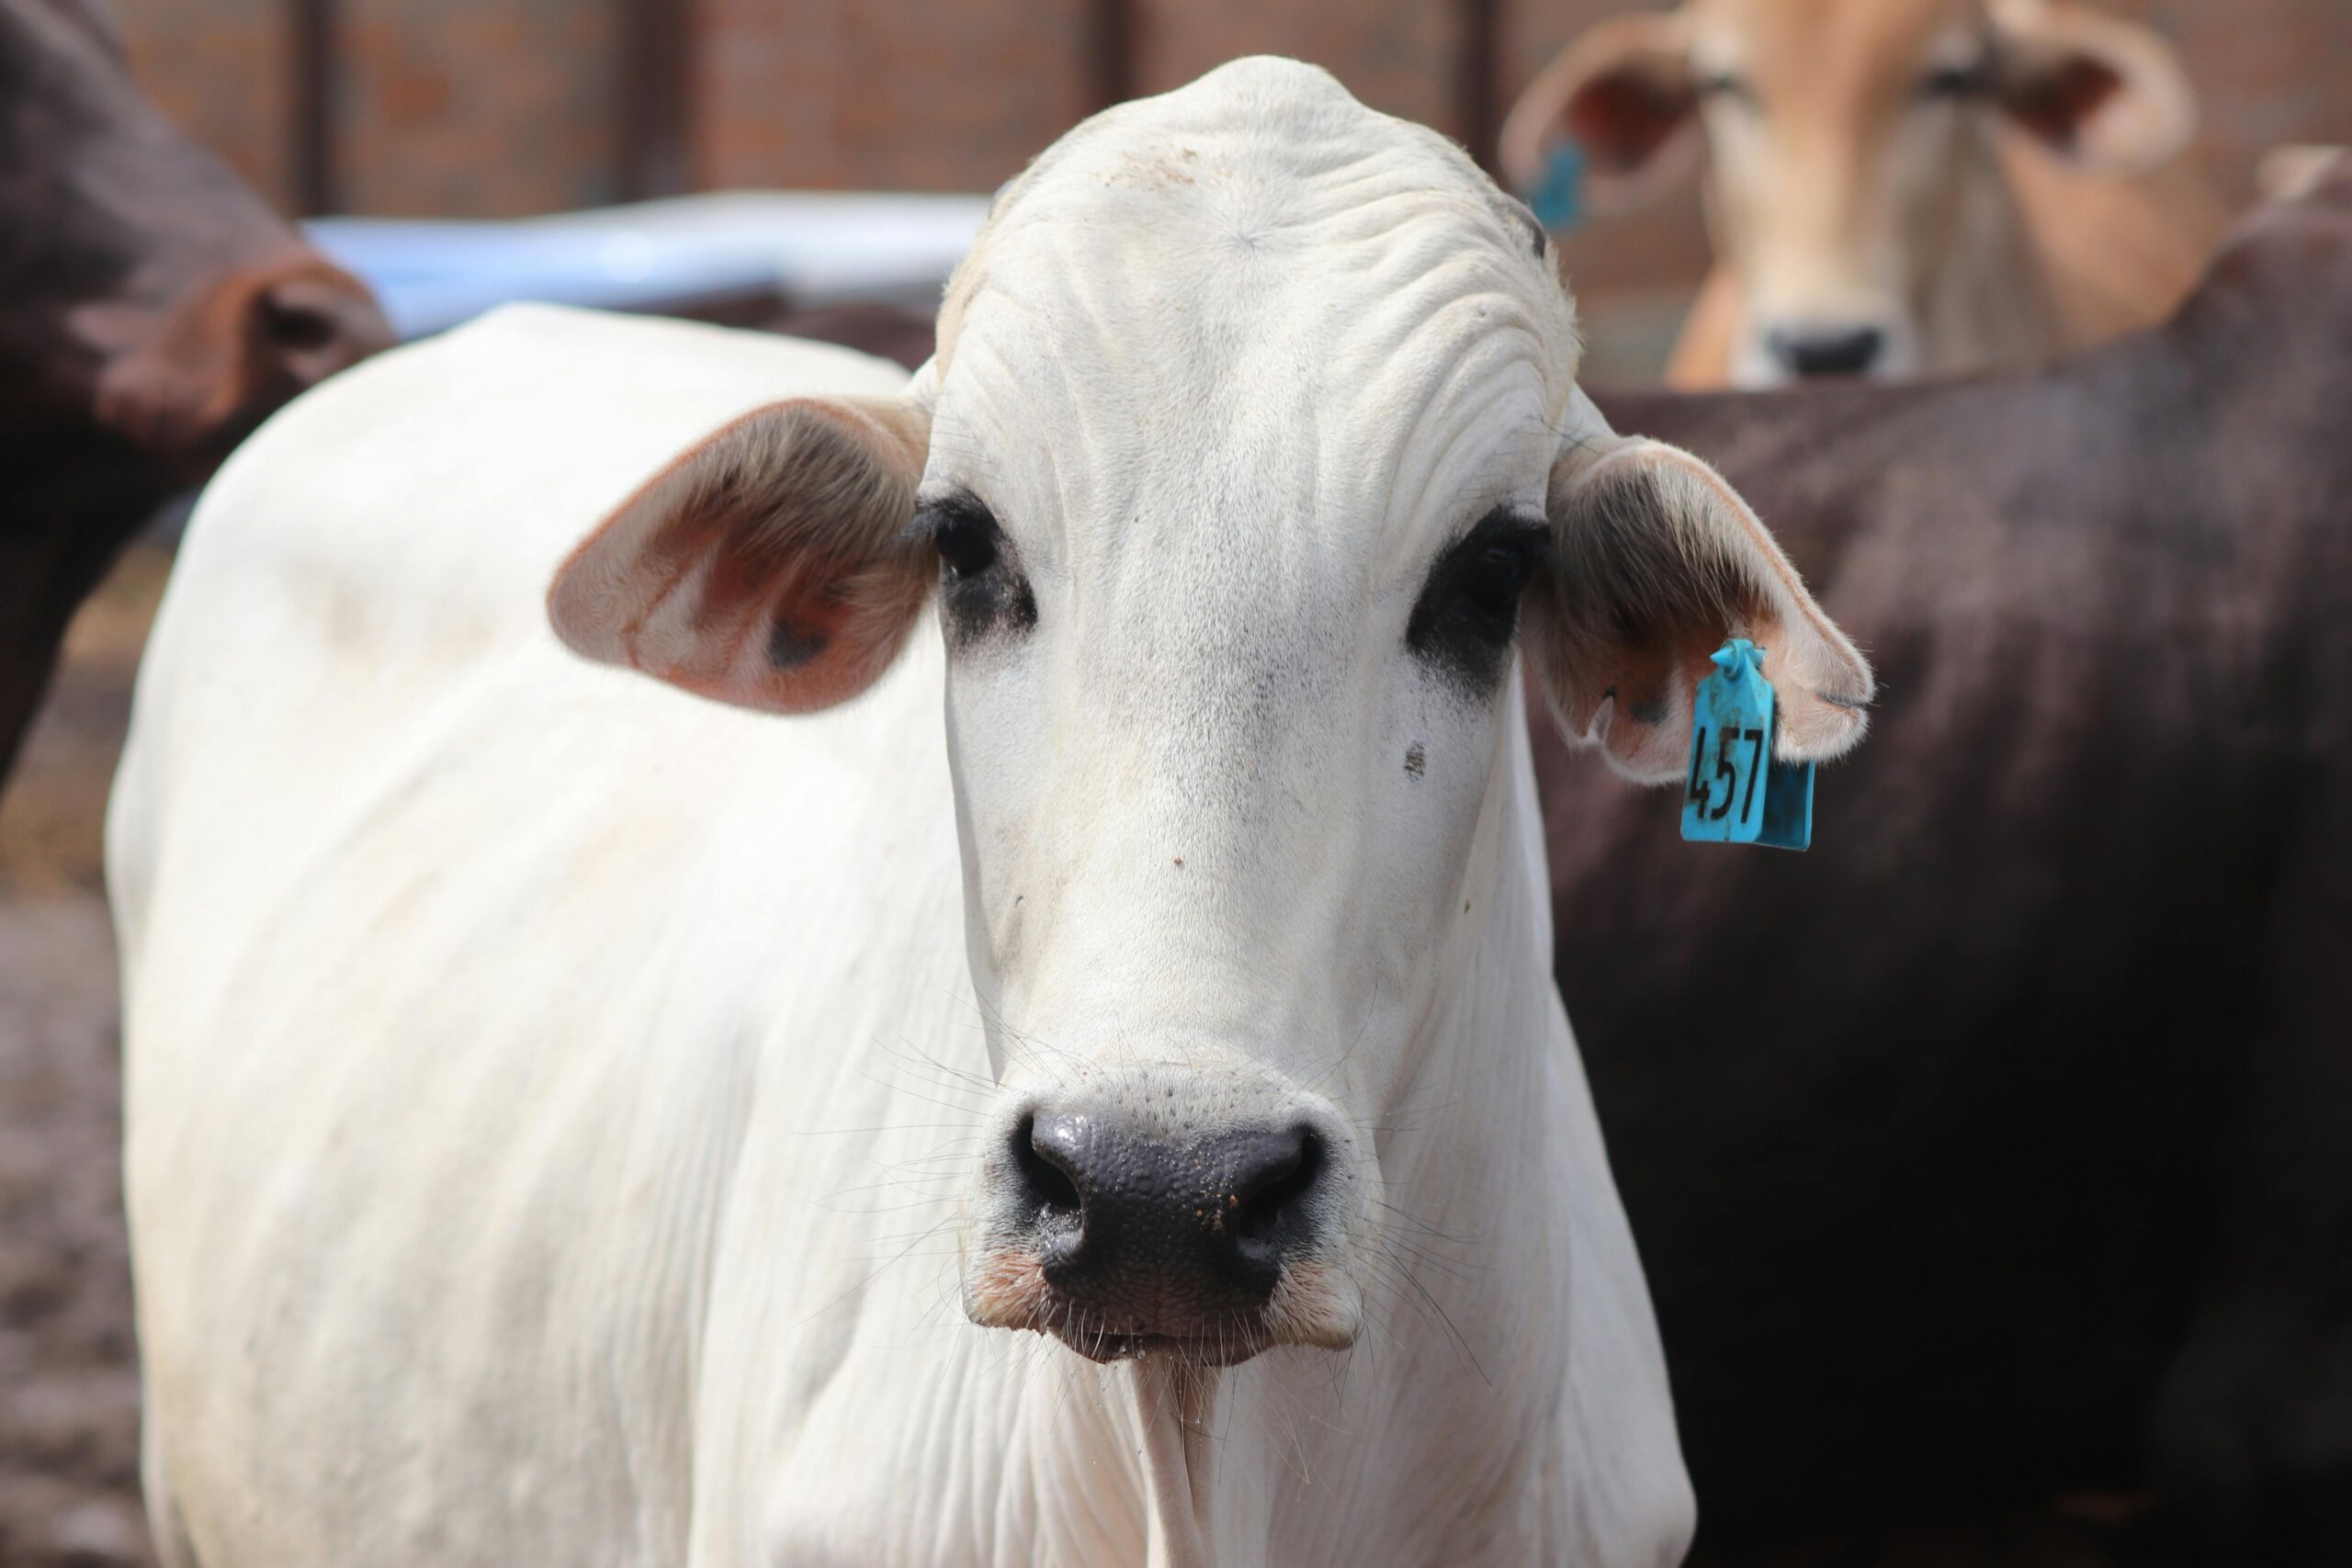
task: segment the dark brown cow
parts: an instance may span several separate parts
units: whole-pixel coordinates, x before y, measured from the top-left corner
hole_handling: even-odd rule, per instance
[[[130,82],[118,43],[88,0],[0,0],[0,442],[7,451],[0,468],[0,779],[4,777],[44,684],[67,619],[132,528],[173,491],[200,478],[244,434],[293,394],[390,341],[390,328],[362,288],[322,260],[216,158],[173,131]]]
[[[2004,1499],[2032,1506],[2062,1493],[2154,1494],[2129,1540],[2144,1561],[2284,1567],[2352,1563],[2352,169],[2311,198],[2251,219],[2171,322],[2048,372],[1916,388],[1600,399],[1615,424],[1697,450],[1753,501],[1826,606],[1872,658],[1883,691],[1870,743],[1822,778],[1815,849],[1803,856],[1679,843],[1673,799],[1624,791],[1534,727],[1552,847],[1558,971],[1657,1303],[1707,1546],[1733,1554],[1857,1523],[1917,1525]]]

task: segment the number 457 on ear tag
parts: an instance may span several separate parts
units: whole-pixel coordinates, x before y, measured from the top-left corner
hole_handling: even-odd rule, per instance
[[[1717,671],[1699,684],[1693,706],[1693,730],[1680,831],[1685,840],[1751,843],[1803,852],[1810,843],[1815,769],[1811,761],[1791,765],[1773,760],[1777,718],[1775,694],[1759,669],[1764,652],[1746,638],[1732,638],[1710,657]]]

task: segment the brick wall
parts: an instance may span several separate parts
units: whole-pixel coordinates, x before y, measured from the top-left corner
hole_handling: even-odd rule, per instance
[[[171,119],[221,153],[250,181],[282,206],[290,202],[292,168],[287,144],[288,104],[282,0],[111,0],[133,73]]]
[[[699,184],[967,191],[990,190],[1088,110],[1080,0],[701,0],[688,100],[695,129],[694,173]]]
[[[1151,94],[1179,86],[1223,62],[1245,55],[1267,53],[1295,57],[1325,66],[1340,78],[1358,97],[1375,108],[1457,134],[1453,87],[1462,45],[1458,6],[1444,0],[1140,0],[1137,90]]]
[[[342,73],[336,105],[341,205],[353,211],[389,215],[527,213],[611,202],[618,195],[619,10],[600,0],[341,0],[339,28]]]
[[[694,128],[688,160],[696,184],[964,190],[990,189],[1091,107],[1085,0],[697,0],[686,90]],[[620,187],[621,0],[343,0],[336,116],[343,206],[358,211],[505,216],[613,199]],[[1460,0],[1134,0],[1136,86],[1159,91],[1240,52],[1282,51],[1325,63],[1374,106],[1455,131],[1462,44]],[[2352,141],[2352,0],[2107,0],[2179,42],[2207,106],[2199,152],[2233,199],[2249,194],[2255,156],[2282,140]],[[168,111],[282,200],[288,196],[286,0],[116,0],[136,69]],[[1707,254],[1694,195],[1686,192],[1571,238],[1568,262],[1586,292],[1678,286],[1696,277]],[[1582,28],[1630,0],[1503,0],[1498,73],[1500,103]]]

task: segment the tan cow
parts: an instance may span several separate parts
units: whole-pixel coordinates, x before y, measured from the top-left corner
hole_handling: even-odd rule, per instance
[[[2188,288],[2226,214],[2174,158],[2195,129],[2192,91],[2167,45],[2149,31],[2116,18],[2042,0],[1690,0],[1672,13],[1621,16],[1589,29],[1532,83],[1511,111],[1501,139],[1504,168],[1524,188],[1535,184],[1555,143],[1572,140],[1589,160],[1583,205],[1600,213],[1638,203],[1704,163],[1706,206],[1719,256],[1672,355],[1667,378],[1679,386],[1766,385],[1817,374],[1897,376],[2023,363],[2157,321]]]

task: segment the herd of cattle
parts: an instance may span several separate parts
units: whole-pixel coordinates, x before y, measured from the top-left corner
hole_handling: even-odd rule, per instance
[[[2144,178],[2187,136],[2188,90],[2152,38],[2041,3],[1706,0],[1598,29],[1535,83],[1505,133],[1504,164],[1531,182],[1564,132],[1587,152],[1595,205],[1634,197],[1703,157],[1722,256],[1675,359],[1686,385],[1994,366],[1972,378],[1586,396],[1549,243],[1464,158],[1297,66],[1254,61],[1087,121],[1003,192],[938,324],[884,324],[913,375],[764,335],[521,310],[355,368],[390,338],[368,297],[141,101],[84,0],[0,0],[0,769],[23,732],[71,610],[140,519],[300,392],[208,491],[156,630],[109,831],[121,935],[150,1508],[168,1563],[1675,1562],[1690,1534],[1721,1555],[2075,1495],[2127,1517],[2133,1561],[2290,1565],[2352,1562],[2352,164],[2212,239],[2210,198]],[[1679,777],[1692,682],[1725,634],[1767,647],[1786,760],[1830,756],[1811,855],[1686,847],[1662,801],[1608,776]],[[1834,41],[1790,92],[1799,12]]]

